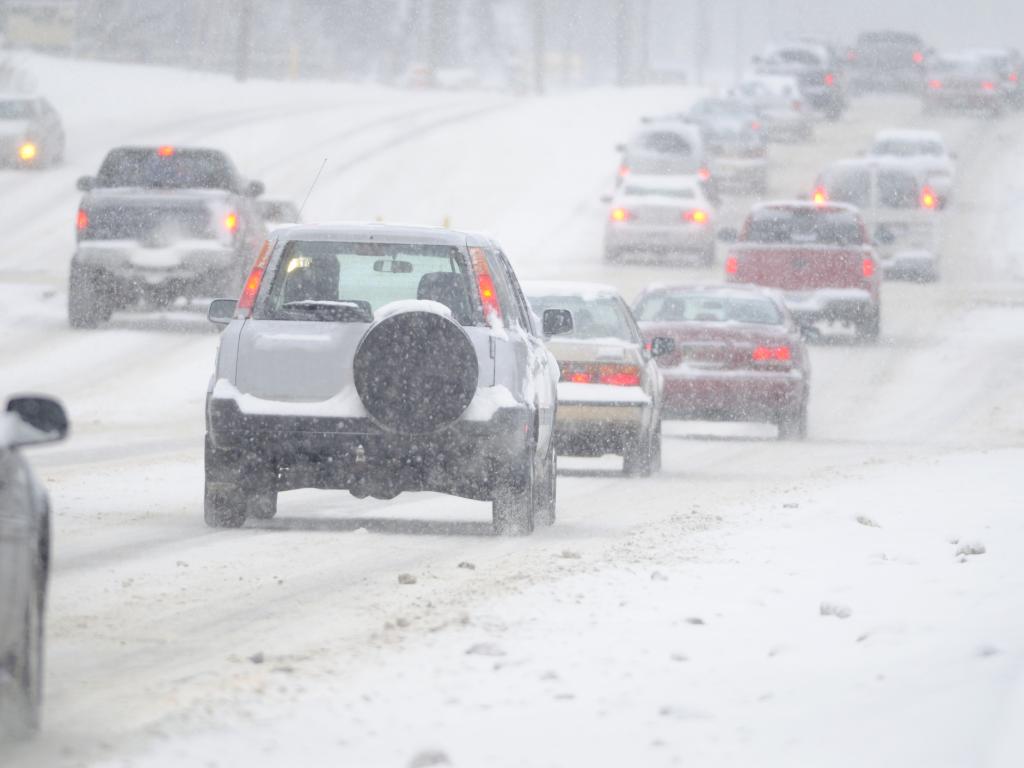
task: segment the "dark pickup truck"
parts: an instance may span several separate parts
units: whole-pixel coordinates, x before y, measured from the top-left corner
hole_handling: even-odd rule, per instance
[[[85,193],[76,216],[77,246],[71,264],[68,302],[69,320],[72,327],[92,327],[108,319],[114,311],[140,306],[163,307],[178,299],[238,293],[266,229],[254,199],[264,191],[262,183],[243,180],[228,157],[218,150],[166,147],[120,147],[109,152],[95,177],[82,177],[77,187]]]
[[[766,203],[753,206],[740,232],[723,228],[719,238],[732,243],[725,263],[726,281],[758,285],[781,290],[786,305],[795,320],[807,329],[820,322],[837,323],[853,327],[861,338],[874,341],[879,335],[881,318],[880,295],[881,274],[872,242],[860,214],[854,206],[843,204],[819,204],[795,201]]]

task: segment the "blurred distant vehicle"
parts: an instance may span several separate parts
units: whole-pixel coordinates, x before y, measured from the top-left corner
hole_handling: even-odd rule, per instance
[[[1024,106],[1024,83],[1020,82],[1024,74],[1024,61],[1017,49],[1001,48],[978,48],[964,51],[967,56],[973,57],[990,64],[995,71],[999,73],[1001,87],[1005,94],[1008,105],[1018,109]]]
[[[700,180],[705,194],[716,207],[720,202],[717,180],[712,174],[708,149],[701,126],[687,119],[685,115],[671,114],[663,116],[643,118],[644,127],[634,133],[628,142],[615,147],[621,154],[617,180],[620,185],[630,174],[651,175],[696,175]]]
[[[744,77],[730,92],[733,96],[746,102],[758,113],[764,134],[771,141],[807,141],[813,138],[814,126],[809,108],[805,106],[798,79],[791,75],[764,75],[752,74]]]
[[[947,149],[940,132],[929,130],[898,129],[900,130],[884,130],[876,133],[868,154],[872,158],[897,158],[913,164],[923,172],[927,186],[934,192],[938,208],[944,208],[952,199],[955,174],[955,158]]]
[[[644,291],[635,302],[635,313],[646,338],[671,338],[675,349],[657,359],[665,381],[663,419],[776,423],[780,439],[801,439],[807,434],[810,375],[810,362],[799,326],[793,321],[782,302],[767,291],[748,286],[679,286],[657,286]]]
[[[748,283],[781,290],[785,304],[795,320],[809,330],[819,322],[838,323],[854,328],[860,337],[871,340],[878,339],[881,320],[880,288],[881,276],[875,252],[863,218],[855,207],[841,203],[781,202],[754,205],[740,232],[724,228],[720,234],[722,240],[732,243],[725,262],[725,279],[731,283]]]
[[[50,505],[48,495],[21,454],[21,448],[62,440],[68,432],[67,417],[61,405],[45,397],[17,397],[10,400],[0,418],[0,733],[22,737],[38,729],[43,689],[44,616],[50,561]]]
[[[917,34],[888,30],[862,32],[858,37],[854,45],[847,53],[847,69],[850,90],[854,93],[877,91],[893,91],[919,93],[925,81],[925,68],[934,54]]]
[[[41,167],[58,163],[63,159],[65,148],[65,135],[59,115],[46,98],[22,95],[0,95],[0,166],[31,167]]]
[[[766,194],[768,186],[768,163],[767,142],[760,116],[750,105],[741,100],[733,98],[703,98],[694,103],[687,113],[687,118],[701,126],[709,155],[710,171],[721,189],[728,188],[757,195]]]
[[[768,45],[753,61],[755,70],[760,74],[787,75],[797,78],[803,97],[810,106],[824,114],[828,120],[838,120],[848,108],[843,73],[826,47],[816,43],[792,42],[794,43]]]
[[[531,306],[538,315],[549,309],[568,309],[573,315],[573,331],[547,341],[547,347],[558,360],[561,376],[558,385],[558,407],[555,432],[558,453],[562,455],[595,457],[610,453],[622,455],[626,474],[646,476],[661,469],[661,444],[662,377],[654,359],[671,351],[672,343],[662,338],[653,340],[649,350],[628,306],[614,288],[588,283],[526,282],[523,287]]]
[[[931,281],[938,279],[941,236],[941,220],[938,195],[926,180],[926,172],[916,161],[899,158],[859,158],[838,161],[827,167],[818,177],[813,195],[816,203],[846,203],[857,207],[878,250],[880,262],[886,276]]]
[[[629,174],[614,195],[603,199],[611,204],[605,231],[605,260],[618,261],[627,253],[663,257],[686,258],[696,254],[704,265],[713,263],[715,256],[715,236],[713,207],[705,194],[701,180],[696,175],[649,175]]]
[[[450,90],[463,90],[480,88],[482,84],[478,71],[468,68],[437,68],[433,70],[426,64],[416,63],[409,66],[405,72],[398,77],[398,84],[404,87],[420,89],[435,88]]]
[[[300,223],[301,219],[298,207],[292,202],[287,200],[264,199],[259,201],[258,208],[265,223],[269,229]]]
[[[996,63],[989,59],[968,53],[944,54],[931,61],[927,71],[927,79],[924,94],[925,111],[982,111],[994,116],[1002,115],[1010,104],[1010,95],[1007,84]]]
[[[189,299],[239,291],[265,230],[255,199],[264,189],[262,182],[244,180],[224,152],[210,149],[165,147],[123,147],[109,151],[96,176],[79,178],[78,188],[84,192],[77,216],[77,247],[71,263],[68,306],[70,324],[74,327],[92,327],[110,318],[112,312],[141,304],[162,308],[180,297]]]

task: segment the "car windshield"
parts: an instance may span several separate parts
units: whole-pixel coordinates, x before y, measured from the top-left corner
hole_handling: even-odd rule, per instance
[[[331,242],[327,241],[293,241],[286,246],[280,258],[264,310],[268,318],[292,320],[332,319],[333,305],[355,307],[370,315],[389,303],[408,300],[425,299],[441,303],[451,310],[455,319],[462,324],[473,324],[479,318],[470,297],[470,280],[463,253],[457,247],[442,245]]]
[[[877,141],[872,150],[872,154],[883,156],[907,157],[928,156],[942,157],[945,153],[942,143],[930,140],[896,139]]]
[[[680,199],[692,200],[696,198],[695,190],[691,188],[680,188],[648,187],[636,185],[628,185],[623,189],[623,194],[630,197],[643,196],[649,196],[668,197]]]
[[[918,207],[919,203],[920,191],[918,181],[913,174],[897,171],[880,171],[877,178],[879,203],[885,207],[906,209]]]
[[[688,156],[692,154],[693,150],[689,142],[678,133],[667,131],[658,131],[644,134],[636,141],[636,146],[643,151],[664,154]]]
[[[636,341],[625,305],[617,298],[611,296],[596,298],[581,296],[540,296],[530,295],[529,301],[535,313],[541,316],[546,309],[567,309],[572,313],[574,324],[573,331],[558,338],[591,339],[613,338],[629,341]]]
[[[106,157],[97,176],[97,185],[101,187],[125,187],[219,189],[233,191],[235,175],[229,161],[219,152],[199,150],[177,150],[170,148],[113,149]]]
[[[782,323],[782,315],[776,305],[768,298],[757,296],[744,296],[726,295],[713,292],[694,292],[664,291],[645,295],[635,309],[637,319],[643,321],[674,322],[733,322],[766,325],[777,325]]]
[[[34,114],[34,109],[31,101],[22,99],[13,99],[11,100],[0,100],[0,120],[24,120],[31,119]]]
[[[784,243],[800,245],[810,244],[841,245],[860,245],[863,240],[862,227],[856,215],[851,212],[831,209],[789,208],[764,208],[752,213],[747,223],[744,236],[745,241],[759,243]]]

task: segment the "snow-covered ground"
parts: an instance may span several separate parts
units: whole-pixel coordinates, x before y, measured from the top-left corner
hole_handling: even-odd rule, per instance
[[[35,742],[0,754],[5,766],[310,765],[805,765],[1016,766],[1024,763],[1023,529],[1016,475],[1024,457],[1024,203],[1018,193],[1024,170],[1024,119],[923,118],[916,103],[895,97],[861,100],[842,124],[821,124],[813,145],[772,147],[773,194],[789,197],[808,188],[821,165],[863,148],[875,129],[892,126],[937,126],[960,157],[958,203],[949,213],[943,281],[933,286],[885,285],[882,344],[835,343],[812,348],[811,439],[778,444],[770,427],[672,424],[666,430],[663,473],[649,480],[624,479],[612,459],[561,461],[558,524],[521,541],[490,536],[489,505],[423,493],[382,502],[325,492],[284,493],[278,518],[237,531],[208,531],[201,522],[202,404],[217,337],[195,313],[116,317],[110,328],[72,333],[63,318],[78,176],[93,172],[106,149],[120,142],[221,145],[273,195],[301,199],[324,157],[327,166],[307,208],[308,219],[382,218],[491,230],[504,242],[523,278],[583,279],[616,285],[629,297],[654,280],[719,280],[719,266],[708,270],[601,264],[602,205],[619,142],[640,115],[684,107],[693,89],[592,90],[521,99],[471,93],[417,93],[325,83],[245,83],[209,75],[38,58],[32,63],[42,87],[63,113],[70,137],[67,165],[38,173],[0,172],[0,394],[29,388],[62,396],[75,423],[72,441],[31,455],[54,498],[56,552],[49,610],[47,699],[43,731]],[[734,224],[749,201],[734,200],[722,212]]]

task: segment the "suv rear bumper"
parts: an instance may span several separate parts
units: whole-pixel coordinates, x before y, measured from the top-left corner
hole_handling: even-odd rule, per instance
[[[870,291],[858,289],[825,289],[803,292],[785,292],[784,301],[793,318],[801,323],[811,323],[819,321],[836,321],[854,323],[866,321],[877,314],[879,310],[878,303]]]
[[[215,398],[208,402],[208,441],[224,462],[237,464],[240,471],[273,469],[277,475],[277,489],[282,491],[297,488],[368,489],[367,494],[388,497],[404,491],[435,491],[484,500],[491,499],[496,479],[523,466],[526,456],[532,457],[533,413],[526,407],[499,408],[489,421],[458,421],[438,431],[417,436],[386,431],[369,418],[333,418],[244,414],[234,400]]]

